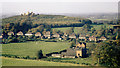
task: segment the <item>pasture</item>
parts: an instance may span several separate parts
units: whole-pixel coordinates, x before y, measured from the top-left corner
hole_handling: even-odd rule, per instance
[[[112,25],[107,25],[109,24],[101,25],[103,24],[99,25],[90,25],[93,29],[93,26],[96,30],[100,30],[101,28],[105,26],[107,28],[113,28]],[[82,28],[84,27],[74,27],[74,33],[77,34],[81,33],[85,33]],[[64,32],[68,32],[66,31],[70,30],[71,27],[65,27],[61,28],[51,28],[57,30],[58,31],[59,30]]]
[[[40,50],[42,50],[44,55],[52,52],[58,52],[62,50],[66,49],[70,47],[70,43],[68,42],[51,42],[37,41],[33,41],[31,42],[17,43],[2,44],[2,54],[8,54],[20,56],[25,56],[36,57],[37,52]]]
[[[22,59],[10,58],[2,57],[2,66],[83,66],[79,64],[66,63],[54,62],[49,61],[35,60],[28,60]]]

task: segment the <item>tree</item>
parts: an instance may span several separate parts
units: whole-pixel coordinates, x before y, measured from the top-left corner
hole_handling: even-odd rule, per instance
[[[100,44],[102,45],[97,46],[96,51],[96,55],[98,59],[99,57],[100,63],[100,64],[104,64],[110,66],[110,67],[114,67],[119,68],[120,66],[120,40],[116,40],[118,41],[109,41],[106,43]]]
[[[42,50],[38,51],[37,57],[39,58],[37,59],[41,59],[43,56]]]
[[[71,48],[76,44],[76,40],[74,38],[71,43],[70,49]]]
[[[91,29],[92,33],[94,33],[96,31],[94,27],[92,28]]]
[[[70,47],[71,49],[74,45],[74,43],[72,42]]]

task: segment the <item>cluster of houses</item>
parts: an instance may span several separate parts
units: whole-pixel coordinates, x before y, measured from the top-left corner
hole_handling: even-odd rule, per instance
[[[43,34],[42,34],[39,32],[38,32],[34,34],[30,32],[25,33],[27,34],[22,34],[24,33],[20,31],[16,34],[19,36],[24,36],[22,35],[29,36],[33,36],[33,35],[37,37],[48,39],[52,39],[55,38],[61,40],[74,39],[78,39],[86,41],[96,41],[94,42],[99,41],[101,41],[99,40],[103,41],[107,40],[107,38],[103,36],[100,38],[94,37],[96,36],[91,36],[84,34],[80,34],[78,38],[75,33],[70,34],[64,33],[64,35],[61,35],[57,33],[53,34],[49,31],[48,31]],[[14,32],[8,32],[9,37],[11,35],[15,35]]]
[[[63,52],[60,54],[54,54],[50,55],[53,57],[64,58],[73,58],[84,57],[88,56],[86,54],[87,50],[86,47],[86,43],[77,42],[76,44],[77,45],[72,48],[69,48],[65,51],[67,52]]]

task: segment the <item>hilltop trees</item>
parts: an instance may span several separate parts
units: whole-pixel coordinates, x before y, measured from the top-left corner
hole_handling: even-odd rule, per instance
[[[20,23],[20,25],[24,25],[23,24],[28,25],[29,28],[29,25],[27,24],[32,24],[32,26],[34,26],[42,24],[47,24],[51,27],[53,28],[54,27],[68,27],[83,26],[85,24],[92,24],[92,21],[88,19],[84,19],[75,17],[70,17],[59,15],[36,15],[32,16],[26,15],[28,16],[24,15],[19,16],[21,15],[17,16],[15,16],[7,18],[5,18],[2,20],[3,24],[2,23],[3,26],[9,23],[15,23],[13,24],[18,23]]]

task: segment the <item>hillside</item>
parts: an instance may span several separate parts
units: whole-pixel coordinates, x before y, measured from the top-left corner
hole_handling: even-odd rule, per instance
[[[42,15],[36,14],[32,15],[19,15],[6,18],[5,17],[2,21],[3,25],[7,24],[8,23],[20,23],[27,20],[27,21],[31,21],[33,25],[34,25],[38,24],[37,25],[41,24],[45,24],[45,23],[50,25],[53,24],[51,25],[55,24],[59,25],[68,24],[66,25],[75,24],[79,24],[90,23],[92,22],[88,19],[80,18],[76,17],[72,17],[60,15],[46,15],[40,14]]]

